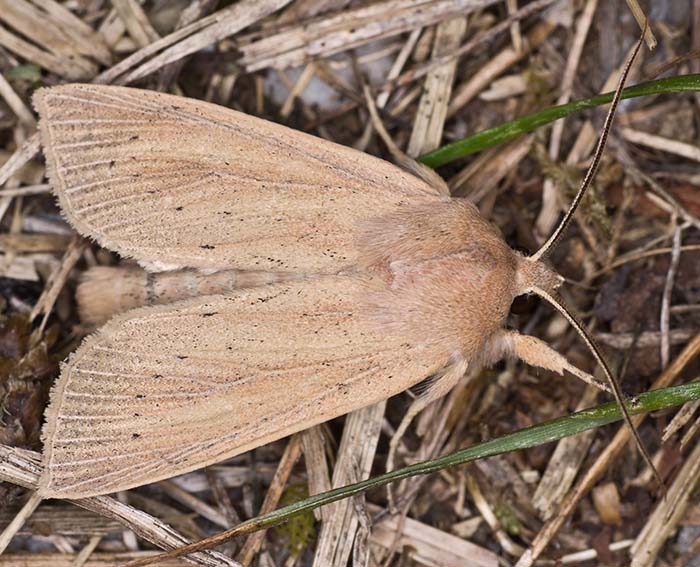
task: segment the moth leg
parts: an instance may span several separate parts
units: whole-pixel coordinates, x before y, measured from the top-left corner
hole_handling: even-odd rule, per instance
[[[429,380],[427,387],[423,390],[413,402],[405,414],[399,426],[390,441],[386,467],[387,472],[394,470],[395,455],[399,444],[414,417],[433,402],[445,396],[459,381],[466,372],[468,365],[467,360],[460,360],[450,364],[437,376]],[[390,511],[395,509],[393,494],[390,483],[387,487],[387,493]]]
[[[569,362],[566,358],[540,339],[529,335],[523,335],[516,331],[504,329],[494,335],[490,340],[485,350],[485,354],[488,359],[487,363],[492,363],[508,355],[516,357],[529,365],[549,370],[562,375],[565,370],[569,372],[586,383],[604,391],[610,393],[609,386],[598,380],[590,374],[581,370]]]

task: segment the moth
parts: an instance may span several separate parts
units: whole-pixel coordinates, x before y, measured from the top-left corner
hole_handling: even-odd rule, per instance
[[[72,354],[53,389],[43,431],[44,465],[39,491],[46,498],[80,498],[127,489],[201,468],[399,393],[432,376],[429,389],[419,397],[402,424],[431,401],[447,392],[469,367],[492,364],[508,355],[537,366],[594,380],[540,340],[503,327],[514,297],[534,292],[558,306],[555,291],[562,279],[541,259],[565,228],[566,220],[539,253],[528,257],[515,252],[467,200],[452,198],[442,185],[366,154],[264,120],[201,101],[124,87],[72,84],[39,90],[34,96],[48,175],[64,215],[77,231],[149,270],[148,277],[114,281],[130,299],[127,306],[146,303],[111,319]],[[111,283],[109,271],[98,272],[89,283],[98,287]],[[559,307],[576,328],[580,326],[566,309]]]

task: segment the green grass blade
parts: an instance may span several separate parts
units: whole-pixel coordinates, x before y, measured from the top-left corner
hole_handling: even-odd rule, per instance
[[[512,120],[442,147],[417,159],[430,167],[435,168],[460,158],[506,141],[567,116],[572,113],[609,103],[612,99],[614,93],[610,92],[590,98],[556,106]],[[622,99],[656,94],[700,91],[700,74],[681,75],[643,83],[625,88],[622,92]]]
[[[409,477],[435,472],[442,469],[513,451],[537,446],[620,420],[621,411],[615,402],[601,405],[525,428],[430,461],[426,461],[319,494],[242,523],[228,531],[227,535],[231,537],[275,526],[299,514],[386,484]],[[655,390],[642,394],[632,403],[627,404],[629,414],[634,415],[669,408],[700,399],[700,382],[693,382],[683,385]]]

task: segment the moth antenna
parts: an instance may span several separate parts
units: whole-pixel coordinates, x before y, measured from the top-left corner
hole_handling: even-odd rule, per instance
[[[618,106],[625,83],[632,65],[643,43],[649,21],[645,21],[643,31],[632,53],[626,63],[619,80],[598,141],[592,162],[586,173],[579,189],[564,217],[552,234],[536,253],[531,256],[532,260],[539,260],[550,252],[555,246],[570,223],[578,207],[597,172],[604,151],[611,126]]]
[[[562,299],[538,287],[533,287],[531,291],[545,300],[564,316],[579,335],[603,370],[617,403],[620,408],[623,418],[631,433],[637,446],[645,461],[652,471],[664,495],[666,494],[666,488],[662,479],[642,441],[625,404],[625,399],[618,382],[598,347],[583,326],[565,304]]]
[[[374,128],[386,146],[395,162],[403,169],[426,182],[441,194],[446,196],[450,196],[450,190],[446,182],[431,168],[417,161],[402,151],[396,144],[387,131],[381,119],[370,90],[369,86],[365,84],[363,87],[363,91],[372,122]]]

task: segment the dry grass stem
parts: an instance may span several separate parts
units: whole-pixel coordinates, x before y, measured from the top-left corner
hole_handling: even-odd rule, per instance
[[[566,104],[571,100],[574,82],[587,36],[598,4],[598,0],[587,0],[584,8],[575,25],[576,30],[572,46],[567,59],[563,75],[560,93],[557,99],[556,105]],[[542,206],[538,221],[539,238],[543,242],[550,233],[561,210],[559,192],[553,179],[547,178],[544,183],[542,194]],[[561,119],[553,124],[548,151],[549,159],[553,162],[557,162],[560,150],[562,135],[566,121]]]
[[[523,51],[517,52],[511,47],[506,48],[493,57],[468,81],[458,86],[455,90],[446,115],[450,117],[454,115],[484,89],[497,77],[543,43],[556,27],[556,22],[546,19],[534,27],[528,34],[525,42]]]
[[[324,426],[313,426],[302,433],[302,444],[305,464],[308,481],[309,495],[315,495],[332,489],[331,481],[326,454],[326,441],[323,434]],[[330,519],[330,507],[323,507],[313,511],[317,520],[326,521]]]
[[[558,442],[557,446],[548,463],[547,468],[541,479],[533,496],[532,501],[544,520],[550,519],[556,512],[559,506],[571,487],[583,463],[595,435],[594,431],[588,431],[575,436],[565,438]],[[590,386],[585,389],[584,394],[576,407],[577,411],[593,405],[598,395],[598,390]]]
[[[25,522],[33,513],[39,505],[42,499],[37,493],[31,493],[27,501],[10,522],[0,534],[0,555],[6,550],[11,540],[17,533]]]
[[[301,434],[295,434],[290,439],[280,461],[276,472],[269,486],[264,500],[260,509],[260,514],[264,514],[270,512],[278,507],[278,503],[286,486],[294,466],[301,455],[302,449]],[[261,547],[265,538],[265,529],[249,535],[237,557],[240,562],[244,567],[248,567],[251,563]]]
[[[667,497],[661,501],[651,515],[638,535],[631,549],[631,567],[651,567],[658,564],[657,560],[659,551],[666,540],[676,529],[688,505],[690,497],[700,479],[700,444],[696,444],[685,460],[682,467],[669,488]]]
[[[646,331],[639,334],[631,333],[624,333],[616,334],[599,332],[595,334],[596,339],[602,343],[618,350],[626,350],[634,346],[639,348],[660,347],[662,340],[662,332]],[[681,328],[677,328],[670,331],[668,335],[668,340],[671,345],[680,345],[684,344],[695,335],[695,329],[690,328],[686,329]]]
[[[132,530],[139,536],[161,548],[172,549],[186,544],[190,541],[179,534],[166,524],[142,511],[136,510],[111,497],[101,496],[73,501],[74,504],[103,516],[113,519]],[[20,450],[0,445],[0,480],[20,485],[33,490],[37,489],[40,470],[40,455],[34,452]],[[211,567],[239,567],[240,564],[217,552],[208,550],[190,555],[188,559],[200,565]]]
[[[682,231],[680,227],[677,223],[677,218],[672,216],[673,234],[673,243],[669,268],[666,275],[666,280],[662,296],[660,319],[661,341],[660,347],[661,363],[662,369],[668,365],[670,354],[670,341],[669,337],[670,329],[671,305],[671,294],[674,286],[680,260],[681,252],[681,241]]]
[[[79,556],[63,553],[43,553],[34,555],[18,554],[5,554],[0,557],[0,567],[76,567]],[[101,552],[92,552],[89,558],[82,563],[82,567],[112,567],[120,565],[133,558],[142,558],[154,555],[150,550],[140,552],[119,553]],[[184,563],[179,559],[165,560],[159,563],[160,567],[183,567]]]
[[[41,297],[37,301],[30,315],[30,319],[34,319],[41,314],[43,314],[43,318],[40,325],[41,330],[45,327],[50,313],[57,299],[59,294],[65,285],[68,275],[79,259],[86,247],[85,241],[77,237],[75,237],[66,251],[61,262],[60,268],[53,273],[47,282]]]
[[[24,143],[5,161],[0,169],[0,186],[2,186],[30,160],[39,152],[40,142],[38,134],[34,134],[24,141]]]
[[[665,427],[662,438],[662,442],[665,443],[669,441],[677,432],[689,422],[700,407],[700,401],[690,402],[684,405],[676,414],[667,426]]]
[[[395,78],[389,78],[380,87],[381,92],[400,86],[404,86],[426,75],[433,70],[444,65],[473,51],[479,46],[491,41],[506,30],[514,23],[546,8],[558,0],[535,0],[514,13],[511,17],[497,24],[473,38],[449,54],[439,58],[434,58],[424,63],[417,65]]]
[[[198,498],[193,494],[171,481],[160,481],[159,485],[164,491],[168,495],[174,500],[179,502],[197,514],[205,518],[211,522],[225,529],[231,526],[227,517],[222,513],[210,505]]]
[[[470,474],[466,478],[467,488],[471,496],[475,506],[493,533],[498,542],[505,552],[512,556],[517,557],[523,553],[523,548],[517,544],[513,542],[501,525],[491,506],[484,496],[476,480]]]
[[[141,49],[97,77],[95,81],[101,83],[129,84],[189,55],[239,31],[284,6],[289,4],[290,0],[244,0],[236,4],[222,9],[189,25],[179,29]]]
[[[466,565],[473,567],[496,567],[500,564],[498,556],[491,551],[433,527],[409,518],[402,521],[391,515],[382,514],[383,518],[376,523],[372,532],[371,541],[373,545],[379,546],[385,550],[395,545],[398,537],[398,548],[404,550],[412,560],[422,565],[440,565],[446,567],[462,567]],[[376,514],[380,513],[380,509],[373,505],[370,510]]]
[[[10,84],[1,73],[0,76],[0,95],[5,101],[26,128],[36,128],[36,121],[33,115],[23,101],[12,88]]]
[[[112,0],[112,4],[118,15],[122,20],[126,29],[139,48],[143,48],[156,41],[160,38],[158,34],[149,22],[148,18],[140,4],[135,0]]]
[[[648,18],[639,4],[637,0],[626,0],[627,3],[630,9],[641,29],[644,30],[645,40],[649,49],[652,50],[656,47],[657,41],[650,27],[644,28]]]
[[[670,139],[629,128],[621,128],[621,134],[627,141],[644,146],[680,156],[700,163],[700,148],[695,144],[690,144],[675,140]]]
[[[414,158],[437,148],[442,140],[447,108],[450,99],[457,60],[453,61],[433,70],[426,76],[422,94],[414,121],[413,128],[406,152],[410,156]],[[433,57],[440,57],[455,50],[460,44],[468,23],[464,16],[442,21],[437,27],[433,47]]]
[[[239,48],[243,54],[241,62],[248,71],[256,71],[267,67],[282,68],[301,65],[316,57],[326,57],[337,52],[355,48],[370,42],[392,37],[403,32],[431,25],[448,18],[467,14],[494,4],[496,0],[433,0],[429,1],[409,0],[388,0],[352,10],[347,10],[338,15],[319,19],[311,25],[307,22],[278,33],[272,33],[267,37],[253,39],[250,43],[240,43]]]
[[[473,202],[478,203],[489,193],[498,186],[508,174],[515,170],[520,162],[529,154],[534,140],[534,136],[526,136],[508,143],[483,155],[487,158],[479,161],[477,166],[471,163],[448,181],[453,195],[467,198]]]
[[[386,403],[382,402],[373,406],[354,412],[348,416],[339,448],[335,467],[333,471],[332,486],[336,487],[365,479],[369,477],[379,439]],[[361,515],[356,507],[364,508],[364,498],[339,501],[329,506],[328,515],[322,526],[314,560],[313,567],[322,567],[326,565],[344,565],[350,556],[357,531],[361,523]]]
[[[75,25],[75,18],[66,18],[64,9],[56,8],[56,2],[43,2],[54,9],[46,11],[26,0],[1,0],[0,5],[0,20],[31,41],[30,43],[18,35],[0,27],[0,44],[30,61],[52,72],[72,80],[86,80],[94,76],[98,67],[89,57],[93,57],[106,64],[110,59],[109,52],[97,34],[87,32],[84,25]]]
[[[514,21],[510,26],[511,40],[515,51],[521,51],[522,49],[523,40],[520,25],[518,21]],[[518,6],[517,0],[507,0],[506,4],[509,16],[511,17],[517,12]]]

